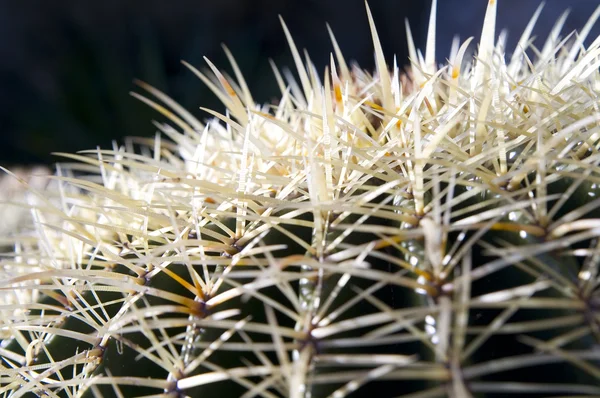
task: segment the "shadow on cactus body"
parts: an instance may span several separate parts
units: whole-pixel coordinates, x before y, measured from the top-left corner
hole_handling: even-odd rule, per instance
[[[600,104],[600,39],[585,47],[586,34],[600,13],[600,7],[579,34],[560,38],[562,18],[542,48],[532,46],[528,27],[509,60],[504,57],[504,33],[495,39],[496,1],[489,1],[477,57],[466,60],[468,42],[455,46],[446,66],[436,65],[434,2],[426,51],[422,56],[409,40],[413,64],[406,74],[395,64],[388,69],[368,8],[378,69],[373,75],[347,65],[335,43],[330,68],[322,75],[299,55],[284,24],[300,82],[273,69],[282,93],[277,106],[256,105],[232,56],[233,78],[224,75],[208,61],[209,73],[190,67],[214,92],[227,108],[226,114],[208,111],[215,119],[202,123],[152,86],[139,83],[154,99],[133,94],[170,119],[173,125],[155,123],[160,133],[154,140],[129,139],[124,146],[63,156],[73,162],[60,163],[48,189],[31,189],[26,201],[12,204],[30,209],[31,220],[4,241],[15,248],[2,259],[1,346],[3,396],[82,396],[357,397],[370,395],[419,397],[600,396],[600,241]]]

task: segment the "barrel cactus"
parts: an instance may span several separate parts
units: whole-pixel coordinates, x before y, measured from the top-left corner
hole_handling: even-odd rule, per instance
[[[496,0],[489,0],[476,56],[468,54],[469,41],[455,46],[444,66],[435,55],[436,4],[434,0],[424,54],[416,50],[407,26],[411,66],[407,69],[387,64],[367,6],[376,59],[374,75],[346,63],[332,35],[334,53],[323,75],[298,52],[284,23],[299,79],[273,69],[282,94],[277,105],[256,104],[230,52],[233,76],[226,75],[208,60],[209,74],[187,65],[223,102],[226,112],[206,110],[213,118],[203,123],[162,92],[140,82],[140,93],[133,93],[171,121],[154,124],[159,131],[154,139],[130,138],[122,145],[64,156],[46,186],[29,186],[24,199],[2,205],[28,209],[28,215],[3,240],[0,289],[0,390],[4,397],[46,396],[51,397],[358,397],[373,394],[384,397],[600,396],[600,38],[585,41],[600,12],[599,7],[579,33],[560,37],[566,14],[558,21],[543,46],[536,47],[530,34],[542,7],[535,14],[509,57],[505,57],[505,34],[495,35]],[[27,178],[5,172],[27,185]]]

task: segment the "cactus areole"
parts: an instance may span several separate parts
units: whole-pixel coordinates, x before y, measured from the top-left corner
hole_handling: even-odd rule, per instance
[[[256,104],[230,51],[231,78],[207,60],[207,73],[185,63],[223,102],[226,112],[207,110],[212,119],[202,122],[166,95],[143,82],[135,96],[166,117],[154,139],[128,139],[123,146],[65,154],[45,187],[29,186],[27,178],[9,174],[27,187],[23,199],[1,204],[26,211],[18,227],[2,238],[0,293],[0,396],[5,397],[349,397],[499,397],[600,396],[600,38],[588,37],[600,6],[578,33],[561,33],[566,14],[561,17],[545,42],[531,39],[531,31],[542,10],[538,8],[515,48],[505,49],[506,34],[496,34],[496,1],[489,0],[477,53],[467,51],[471,40],[456,42],[446,64],[435,53],[436,4],[434,0],[425,51],[417,51],[407,26],[410,59],[387,65],[368,6],[367,13],[375,51],[376,71],[372,74],[348,65],[334,39],[330,66],[321,72],[298,52],[285,23],[283,27],[296,65],[296,78],[272,68],[282,94],[276,106]]]

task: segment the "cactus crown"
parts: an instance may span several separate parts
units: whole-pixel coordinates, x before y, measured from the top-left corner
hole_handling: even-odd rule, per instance
[[[3,241],[15,249],[2,257],[0,286],[1,396],[158,396],[329,397],[363,396],[378,389],[382,396],[436,397],[505,396],[509,394],[598,396],[600,373],[600,189],[600,37],[586,47],[584,43],[600,7],[578,35],[559,37],[565,13],[541,48],[533,46],[530,36],[539,8],[507,61],[503,33],[496,39],[495,20],[497,1],[489,0],[477,56],[467,59],[467,42],[455,46],[445,67],[436,64],[434,0],[425,54],[417,52],[407,28],[412,66],[406,74],[395,64],[388,70],[368,6],[377,67],[375,75],[347,65],[332,35],[334,54],[325,73],[320,75],[308,59],[302,60],[284,23],[300,82],[273,69],[282,94],[276,107],[256,104],[233,57],[226,49],[235,77],[226,76],[207,60],[211,73],[206,74],[185,63],[216,94],[228,110],[223,114],[206,109],[215,118],[204,124],[157,89],[138,83],[149,95],[132,94],[171,120],[170,124],[154,123],[159,132],[154,139],[129,139],[124,146],[61,155],[73,162],[60,163],[46,190],[30,188],[26,203],[13,203],[30,210],[31,222]]]

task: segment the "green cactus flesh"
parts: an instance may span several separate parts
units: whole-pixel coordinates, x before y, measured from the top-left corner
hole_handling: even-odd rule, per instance
[[[330,67],[320,76],[309,60],[303,62],[284,24],[296,64],[299,83],[273,69],[282,92],[277,106],[256,105],[231,54],[234,80],[209,63],[209,75],[190,67],[221,99],[228,112],[208,111],[215,118],[203,123],[162,93],[140,82],[148,97],[134,94],[171,121],[155,124],[160,133],[153,139],[131,139],[113,149],[67,154],[45,189],[30,187],[25,202],[11,204],[28,210],[30,218],[3,240],[0,288],[0,396],[7,397],[45,396],[52,397],[358,397],[362,396],[411,397],[600,396],[600,39],[586,47],[586,34],[600,13],[600,7],[580,33],[562,40],[560,20],[542,48],[532,46],[528,28],[510,58],[504,57],[504,35],[495,36],[496,1],[489,1],[477,55],[467,61],[467,42],[454,50],[447,65],[435,64],[435,1],[424,58],[409,40],[412,65],[407,72],[386,65],[369,10],[377,67],[375,75],[347,65],[335,43]]]

